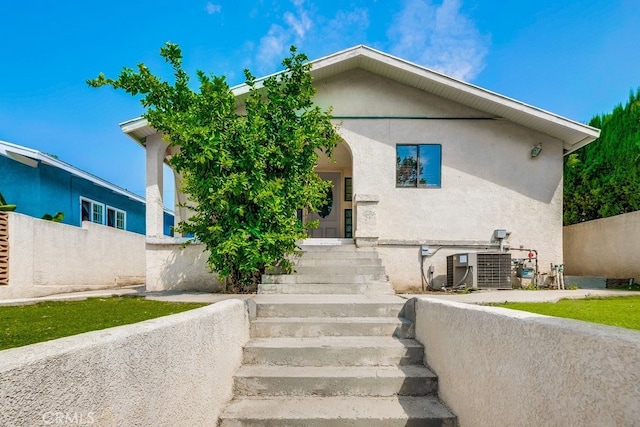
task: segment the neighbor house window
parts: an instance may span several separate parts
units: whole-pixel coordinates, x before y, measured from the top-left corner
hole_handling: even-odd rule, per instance
[[[441,145],[437,144],[423,144],[419,145],[396,145],[396,187],[441,188]]]
[[[104,224],[105,222],[104,214],[105,210],[105,205],[94,201],[89,199],[81,198],[81,215],[82,221],[88,221],[99,224]]]
[[[108,226],[123,230],[126,228],[126,212],[112,207],[107,207],[107,224]]]

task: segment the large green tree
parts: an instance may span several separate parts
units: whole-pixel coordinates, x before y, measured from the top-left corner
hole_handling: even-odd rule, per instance
[[[618,105],[611,113],[596,116],[590,121],[590,125],[601,129],[601,136],[590,144],[565,157],[564,172],[564,224],[568,225],[584,221],[640,210],[640,90],[631,93],[628,102],[624,105]]]
[[[210,251],[209,266],[237,292],[251,290],[266,269],[278,266],[290,272],[292,266],[286,257],[297,250],[297,241],[305,237],[307,228],[315,224],[299,222],[296,213],[298,209],[318,210],[324,203],[328,185],[315,172],[319,152],[323,151],[330,156],[339,138],[328,111],[323,111],[312,103],[314,91],[307,57],[291,48],[289,57],[283,60],[284,71],[259,82],[245,69],[246,84],[250,90],[241,103],[224,78],[197,71],[199,91],[189,88],[190,79],[182,67],[182,52],[176,44],[167,43],[159,53],[173,68],[173,82],[169,83],[152,74],[144,64],[139,64],[136,71],[125,67],[116,79],[107,78],[102,74],[87,83],[95,87],[110,86],[134,95],[142,95],[141,102],[146,111],[143,115],[156,130],[162,132],[164,139],[180,150],[169,162],[184,178],[182,189],[193,203],[194,216],[178,225],[178,232],[193,234]]]

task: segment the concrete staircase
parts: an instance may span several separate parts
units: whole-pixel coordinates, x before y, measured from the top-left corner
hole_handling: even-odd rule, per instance
[[[424,348],[414,338],[413,324],[402,315],[406,300],[393,294],[375,251],[361,251],[349,244],[328,246],[303,245],[304,254],[297,262],[297,273],[289,276],[267,276],[254,299],[255,317],[251,323],[251,338],[244,348],[243,364],[235,376],[235,396],[220,418],[220,426],[430,426],[456,426],[456,418],[437,398],[437,376],[423,365]]]
[[[302,255],[293,259],[295,274],[285,275],[264,275],[259,290],[259,294],[374,294],[394,294],[393,289],[389,283],[380,259],[375,250],[356,250],[352,240],[340,239],[308,239],[306,244],[301,245]],[[323,244],[314,244],[322,240]]]

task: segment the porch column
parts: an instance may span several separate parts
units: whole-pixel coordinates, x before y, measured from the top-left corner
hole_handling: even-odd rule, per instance
[[[146,138],[146,235],[149,237],[162,237],[164,233],[163,196],[163,166],[169,144],[163,140],[161,133],[156,133]]]
[[[378,243],[379,233],[377,227],[377,207],[379,200],[379,196],[374,194],[356,194],[354,199],[356,212],[356,219],[355,242],[358,247],[375,247]]]
[[[173,170],[175,186],[175,191],[174,222],[176,226],[180,221],[185,221],[191,218],[194,214],[194,212],[191,208],[193,203],[188,200],[188,195],[183,192],[182,184],[183,178],[181,174]],[[177,237],[182,237],[181,234],[176,232],[173,236]]]

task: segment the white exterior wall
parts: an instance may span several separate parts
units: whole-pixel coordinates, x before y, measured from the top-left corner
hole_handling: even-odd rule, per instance
[[[184,247],[181,243],[177,243],[172,239],[167,238],[161,239],[148,238],[146,246],[146,260],[147,266],[146,291],[196,291],[219,292],[224,289],[224,285],[218,280],[216,272],[210,272],[207,263],[209,252],[205,252],[205,246],[201,244],[190,244]]]
[[[0,287],[0,299],[35,297],[73,291],[108,288],[125,285],[144,283],[145,269],[145,236],[84,221],[82,228],[43,220],[12,212],[8,212],[9,254],[9,285]]]
[[[315,81],[318,91],[316,102],[323,107],[333,106],[333,116],[381,117],[366,119],[338,119],[341,135],[352,151],[354,194],[379,195],[377,208],[378,248],[395,290],[420,287],[419,242],[442,241],[481,241],[489,243],[494,229],[505,229],[512,232],[508,242],[511,246],[536,249],[539,253],[541,270],[546,271],[550,263],[562,263],[562,142],[503,120],[473,120],[487,116],[483,113],[360,70],[354,70],[324,81]],[[396,144],[442,144],[442,185],[440,189],[411,188],[395,188]],[[426,266],[434,264],[437,281],[442,282],[446,272],[445,255],[470,249],[443,251],[425,261]],[[462,120],[432,120],[401,118],[417,116],[455,118]],[[542,152],[536,159],[530,156],[531,146],[542,144]],[[525,257],[527,253],[515,252],[512,257]],[[388,245],[400,241],[404,246]]]
[[[640,251],[640,211],[629,213],[572,225],[564,227],[565,274],[579,276],[589,276],[624,279],[633,277],[636,282],[640,282],[640,263],[638,263],[638,255]]]
[[[107,329],[13,349],[0,351],[0,425],[31,426],[46,425],[155,426],[194,426],[215,425],[220,412],[232,397],[233,376],[241,363],[243,346],[249,338],[249,322],[247,308],[242,300],[227,300],[216,304],[182,313],[126,326]],[[61,415],[63,422],[55,422]]]
[[[496,307],[485,307],[418,297],[416,303],[416,337],[425,347],[425,363],[437,373],[439,380],[439,395],[457,417],[460,427],[507,426],[575,426],[588,427],[637,425],[640,418],[640,331],[631,330],[566,319],[555,318]]]

